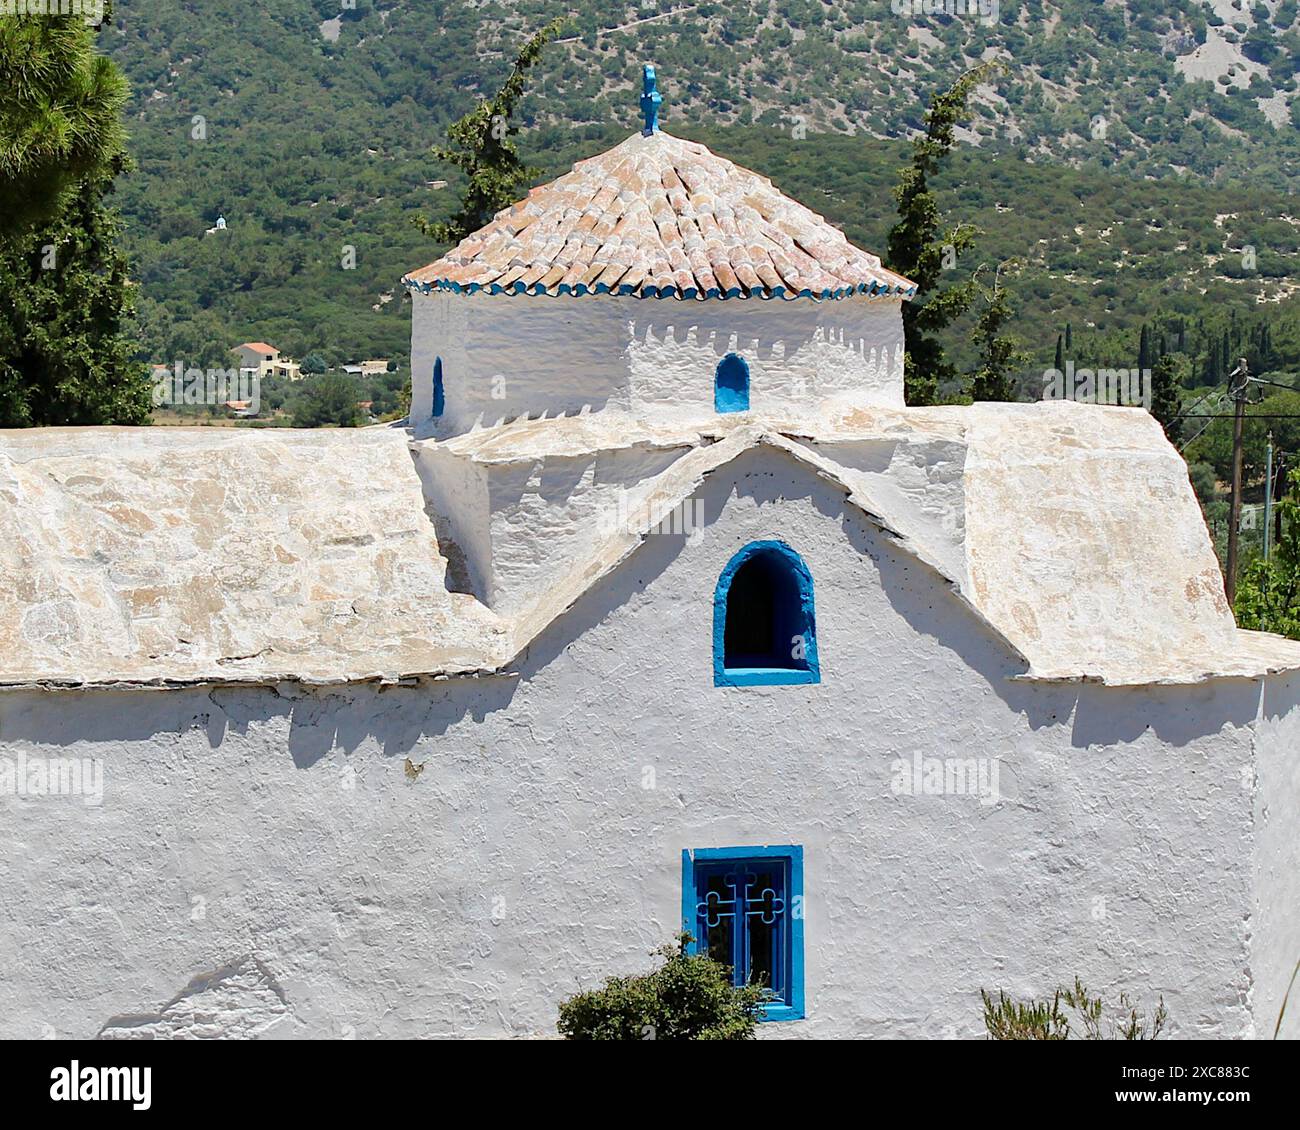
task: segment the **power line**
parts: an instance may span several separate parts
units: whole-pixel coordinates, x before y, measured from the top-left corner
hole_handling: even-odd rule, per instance
[[[1191,413],[1192,409],[1197,408],[1214,399],[1226,396],[1229,390],[1226,384],[1222,387],[1217,387],[1213,388],[1198,399],[1196,402],[1179,412],[1177,418],[1185,418]]]
[[[1300,387],[1292,385],[1287,385],[1257,377],[1251,377],[1251,383],[1264,384],[1292,392],[1300,392]]]

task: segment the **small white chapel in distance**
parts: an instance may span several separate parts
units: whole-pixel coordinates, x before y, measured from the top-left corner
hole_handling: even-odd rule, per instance
[[[1300,643],[1236,628],[1184,462],[1145,410],[1051,403],[905,408],[901,308],[915,287],[762,177],[658,128],[652,71],[643,100],[647,128],[509,207],[438,261],[411,274],[413,399],[409,431],[69,428],[0,432],[0,863],[15,893],[0,912],[0,1036],[553,1036],[559,1002],[615,973],[637,972],[683,926],[734,972],[772,989],[762,1036],[983,1036],[980,988],[1040,997],[1078,976],[1095,991],[1166,1004],[1174,1037],[1270,1036],[1300,944]]]

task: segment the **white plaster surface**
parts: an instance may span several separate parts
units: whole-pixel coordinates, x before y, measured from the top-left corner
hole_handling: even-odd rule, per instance
[[[0,696],[0,752],[103,758],[106,794],[97,808],[68,797],[0,797],[0,863],[15,893],[0,903],[0,1036],[123,1034],[134,1022],[173,1034],[418,1036],[552,1034],[558,1001],[609,973],[642,969],[679,923],[681,849],[797,842],[806,848],[808,1020],[763,1028],[763,1037],[980,1035],[979,987],[1039,995],[1072,978],[1149,1002],[1163,994],[1175,1036],[1245,1036],[1273,1022],[1280,966],[1295,940],[1296,683],[1254,680],[1137,689],[1015,681],[1026,666],[941,578],[844,502],[844,488],[779,449],[747,449],[703,481],[697,493],[710,523],[700,540],[655,534],[526,649],[515,676],[373,686],[7,692]],[[822,683],[789,687],[713,688],[710,601],[719,571],[743,543],[775,535],[797,548],[814,574]],[[1000,804],[965,796],[904,796],[891,791],[892,762],[916,755],[1000,758]],[[201,1025],[185,1019],[189,1000],[205,994]]]
[[[825,302],[776,300],[686,301],[597,296],[582,300],[563,297],[413,292],[411,421],[417,433],[441,438],[523,416],[573,414],[613,409],[662,424],[713,414],[715,369],[727,352],[739,352],[750,366],[750,405],[754,412],[812,415],[837,398],[874,406],[903,407],[903,337],[898,298],[857,297]],[[432,418],[432,371],[437,356],[443,361],[445,412],[436,422]]]
[[[1060,404],[904,409],[898,299],[692,301],[414,293],[412,433],[215,429],[41,429],[0,435],[0,769],[20,758],[93,758],[103,765],[103,803],[0,791],[0,861],[13,896],[0,901],[0,1036],[200,1037],[550,1035],[562,998],[608,974],[642,969],[679,926],[681,850],[794,842],[805,847],[808,1020],[763,1028],[764,1037],[979,1035],[981,987],[1040,996],[1080,975],[1093,989],[1167,1004],[1176,1036],[1242,1036],[1269,1032],[1300,948],[1300,643],[1236,629],[1184,464],[1146,412]],[[815,578],[820,684],[714,688],[711,609],[718,573],[744,543],[782,538],[803,556]],[[913,757],[997,759],[999,797],[900,795],[890,786]],[[751,366],[751,411],[713,412],[714,368],[729,350]],[[447,412],[432,420],[432,366],[442,357]],[[660,157],[686,143],[628,144]],[[707,176],[688,203],[706,217]],[[824,262],[844,240],[823,230]]]
[[[1291,980],[1300,962],[1300,835],[1296,835],[1300,810],[1300,677],[1270,677],[1265,686],[1260,722],[1257,726],[1255,775],[1256,871],[1255,884],[1256,914],[1252,922],[1252,969],[1254,976],[1252,1004],[1258,1018],[1257,1028],[1260,1038],[1271,1038],[1276,1030],[1282,1038],[1300,1039],[1300,1010],[1296,1009],[1298,989],[1294,989],[1279,1031],[1276,1027]]]
[[[846,501],[942,576],[990,628],[1028,662],[1027,677],[1139,685],[1300,670],[1300,643],[1235,628],[1214,555],[1182,461],[1146,412],[1063,403],[921,409],[827,406],[822,416],[710,415],[690,425],[641,423],[623,413],[520,422],[439,442],[408,442],[399,430],[234,433],[221,429],[46,429],[0,433],[0,554],[12,583],[0,592],[0,685],[60,686],[298,681],[323,684],[513,670],[522,649],[625,558],[660,518],[672,516],[703,481],[755,446],[777,450],[839,486]]]

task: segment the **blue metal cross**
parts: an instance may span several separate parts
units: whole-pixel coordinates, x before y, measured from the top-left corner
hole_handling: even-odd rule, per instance
[[[643,92],[640,100],[640,104],[645,122],[644,135],[649,136],[658,130],[658,119],[659,107],[663,100],[662,95],[656,89],[656,76],[654,66],[650,64],[645,64],[643,70]]]

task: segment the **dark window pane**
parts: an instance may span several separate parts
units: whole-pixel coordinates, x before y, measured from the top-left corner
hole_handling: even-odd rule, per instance
[[[748,978],[751,983],[761,984],[779,995],[784,994],[786,982],[781,954],[788,909],[784,868],[778,865],[760,864],[750,873],[745,890],[745,913],[749,959]]]
[[[727,596],[724,642],[724,667],[731,669],[756,668],[807,669],[806,657],[795,658],[794,638],[808,633],[799,583],[789,562],[779,552],[758,552],[737,570],[731,581]]]
[[[697,934],[711,958],[734,969],[736,963],[735,949],[737,918],[737,902],[735,885],[729,881],[729,868],[703,868],[697,875]]]
[[[735,574],[728,594],[725,633],[726,667],[768,666],[765,657],[770,657],[773,650],[774,634],[773,614],[775,599],[771,570],[764,568],[760,558],[754,558],[744,564]]]
[[[780,992],[775,962],[777,926],[773,925],[764,925],[756,916],[749,919],[749,939],[750,967],[748,973],[748,981]]]

